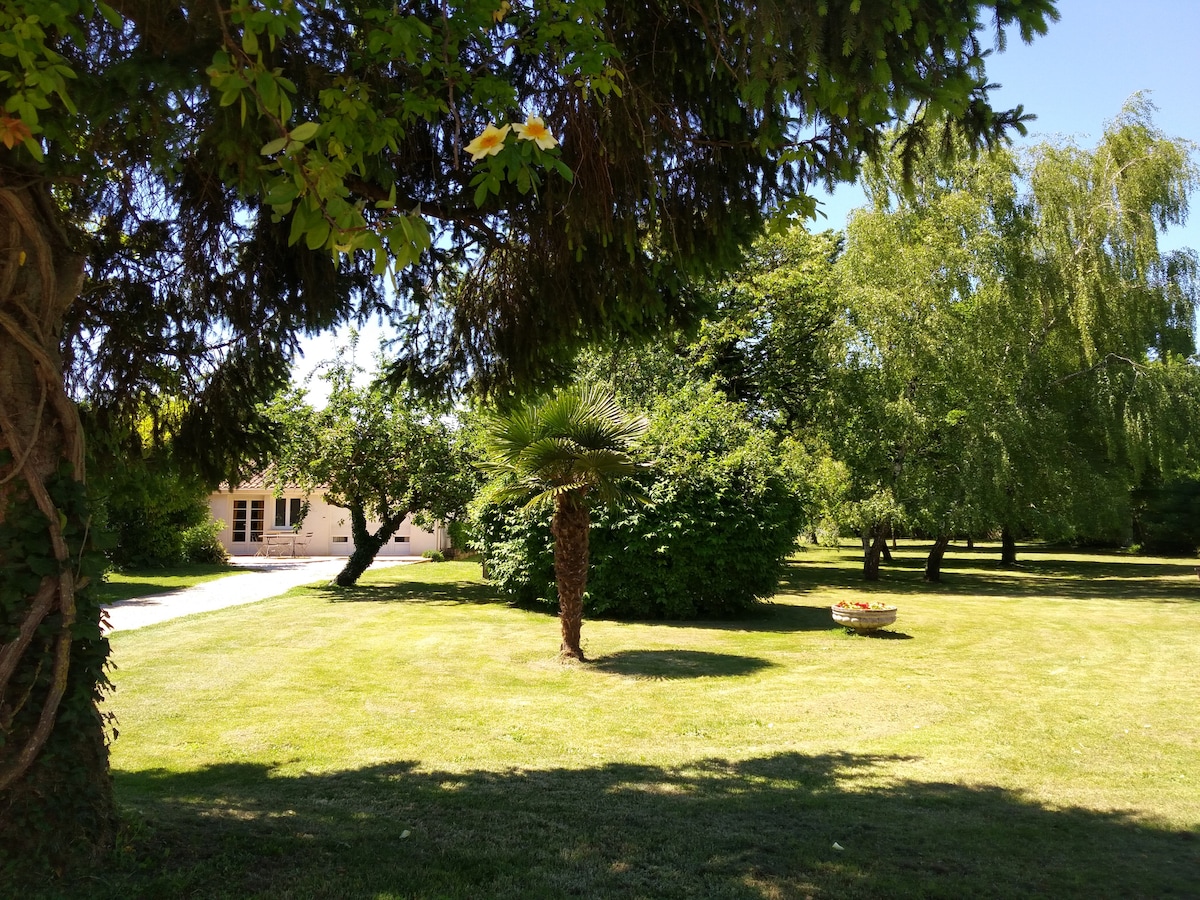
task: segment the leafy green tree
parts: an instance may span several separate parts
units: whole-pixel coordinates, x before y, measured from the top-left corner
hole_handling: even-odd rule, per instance
[[[317,410],[303,402],[303,392],[283,394],[271,406],[272,416],[286,435],[268,476],[281,487],[294,484],[310,494],[320,492],[326,501],[349,512],[354,550],[334,581],[338,586],[353,586],[409,515],[440,521],[461,519],[479,484],[475,468],[460,436],[435,409],[431,409],[411,393],[391,391],[376,383],[362,388],[354,385],[355,368],[342,362],[325,373],[332,388],[326,406]]]
[[[551,525],[555,574],[562,632],[561,655],[582,661],[581,634],[584,595],[588,577],[591,504],[624,502],[636,496],[628,479],[637,468],[631,452],[647,426],[644,419],[626,416],[612,396],[592,388],[570,388],[550,398],[495,419],[488,428],[489,470],[508,480],[498,493],[510,496],[533,496],[528,505],[549,502],[553,504]]]
[[[1169,140],[1153,127],[1146,99],[1134,98],[1108,127],[1095,150],[1048,144],[1035,149],[1023,166],[1003,152],[954,166],[929,159],[902,179],[900,159],[881,163],[870,182],[876,205],[853,219],[841,268],[860,349],[846,356],[845,372],[864,389],[839,388],[842,407],[830,419],[841,429],[857,416],[868,420],[842,449],[851,453],[866,433],[880,436],[849,467],[891,490],[908,525],[936,537],[926,574],[934,581],[949,536],[1001,526],[1007,563],[1012,561],[1014,535],[1026,531],[1054,538],[1121,534],[1129,489],[1145,466],[1171,466],[1181,421],[1197,421],[1175,398],[1175,373],[1194,350],[1195,256],[1189,251],[1160,253],[1158,230],[1184,217],[1196,174],[1186,142]],[[845,408],[848,397],[865,397],[866,413]]]
[[[0,560],[0,643],[9,648],[0,669],[0,698],[8,705],[0,754],[0,842],[28,860],[84,861],[110,844],[115,823],[103,731],[94,703],[106,649],[75,638],[98,631],[99,608],[75,578],[89,531],[87,507],[74,500],[83,479],[83,435],[72,397],[135,415],[162,395],[187,401],[176,444],[212,479],[229,477],[270,449],[271,432],[256,410],[285,383],[298,336],[377,310],[394,314],[409,330],[399,369],[437,383],[469,376],[484,386],[545,379],[562,370],[570,351],[598,333],[639,334],[692,313],[686,275],[730,263],[771,208],[804,209],[810,184],[850,177],[860,154],[876,152],[890,124],[904,121],[903,144],[913,148],[939,137],[942,110],[973,144],[991,143],[1021,123],[1021,112],[992,110],[979,35],[990,22],[1030,39],[1056,17],[1051,0],[840,1],[815,5],[629,2],[412,3],[333,0],[10,0],[0,6],[0,390],[0,518],[19,531]]]

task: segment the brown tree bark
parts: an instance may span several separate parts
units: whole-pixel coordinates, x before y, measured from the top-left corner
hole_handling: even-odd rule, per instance
[[[868,581],[879,581],[880,558],[887,542],[887,528],[882,525],[876,525],[868,532],[867,549],[864,555],[864,579]]]
[[[343,568],[334,579],[335,584],[342,587],[350,587],[355,585],[361,576],[375,560],[381,548],[387,544],[398,529],[407,514],[395,516],[383,523],[375,534],[371,534],[367,526],[367,520],[364,505],[360,503],[353,503],[349,508],[351,516],[351,529],[354,542],[354,549]]]
[[[22,539],[0,548],[0,846],[16,857],[56,864],[88,861],[111,844],[115,820],[105,727],[95,702],[103,685],[107,643],[100,635],[100,608],[83,593],[87,580],[77,576],[90,522],[82,496],[83,438],[77,410],[65,391],[60,352],[66,314],[80,293],[84,259],[73,251],[58,225],[55,205],[45,184],[0,168],[0,525],[19,531]]]
[[[941,582],[941,568],[946,550],[950,542],[950,536],[939,536],[935,541],[927,558],[924,571],[924,581],[929,582]]]
[[[562,638],[560,653],[562,657],[584,660],[581,644],[581,630],[583,610],[583,596],[586,590],[589,556],[590,515],[585,499],[574,492],[563,492],[556,497],[551,529],[554,540],[554,566],[559,601]]]
[[[1004,526],[1002,530],[1001,541],[1002,545],[1001,550],[1001,565],[1008,567],[1017,565],[1017,555],[1015,538],[1011,530],[1008,526]]]

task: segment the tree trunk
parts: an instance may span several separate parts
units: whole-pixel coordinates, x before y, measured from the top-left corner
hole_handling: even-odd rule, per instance
[[[349,508],[351,516],[351,526],[354,549],[345,566],[334,579],[335,584],[341,587],[353,587],[359,578],[372,564],[381,548],[389,542],[407,514],[394,516],[382,524],[379,530],[373,536],[368,530],[364,507],[362,504],[354,504]]]
[[[80,293],[84,260],[71,250],[58,225],[54,203],[45,184],[34,179],[20,184],[0,167],[0,844],[5,856],[30,871],[90,863],[112,844],[115,820],[105,721],[96,704],[106,687],[107,640],[100,634],[101,610],[89,582],[98,582],[102,569],[89,545],[90,518],[83,483],[83,437],[76,409],[65,392],[59,347],[67,312]]]
[[[551,526],[554,542],[554,561],[556,584],[559,598],[562,639],[560,655],[567,658],[585,659],[581,648],[581,631],[583,608],[583,596],[586,590],[589,559],[589,540],[590,518],[588,508],[583,497],[571,492],[557,495]]]
[[[1002,543],[1001,554],[1001,564],[1007,567],[1011,567],[1017,565],[1017,555],[1015,539],[1011,530],[1008,526],[1003,526],[1001,539]]]
[[[886,546],[887,536],[887,528],[881,525],[872,528],[869,533],[869,545],[864,557],[864,578],[868,581],[879,581],[880,558],[883,550]]]
[[[895,547],[895,539],[893,530],[890,523],[884,526],[884,539],[880,551],[882,556],[882,560],[890,564],[894,561],[888,545],[888,540],[892,540],[892,546]]]
[[[975,545],[973,536],[968,535],[966,539],[966,546],[968,550],[973,550]]]
[[[924,581],[929,582],[941,582],[941,568],[945,553],[950,541],[949,536],[938,536],[927,558],[924,573]]]

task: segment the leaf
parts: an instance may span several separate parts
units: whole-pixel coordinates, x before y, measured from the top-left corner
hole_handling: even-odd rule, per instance
[[[330,233],[330,224],[322,218],[311,228],[307,232],[305,236],[306,244],[309,249],[314,250],[321,248],[326,244]]]
[[[306,122],[293,129],[290,133],[290,138],[295,141],[303,143],[312,139],[319,131],[320,125],[314,122]]]
[[[281,151],[285,148],[289,141],[289,137],[282,137],[271,141],[264,145],[260,150],[260,154],[266,156],[271,156]]]

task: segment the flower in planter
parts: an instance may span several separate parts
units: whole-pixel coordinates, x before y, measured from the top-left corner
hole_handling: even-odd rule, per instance
[[[895,608],[890,604],[881,602],[851,601],[842,600],[835,604],[833,608],[852,610],[885,610]]]

